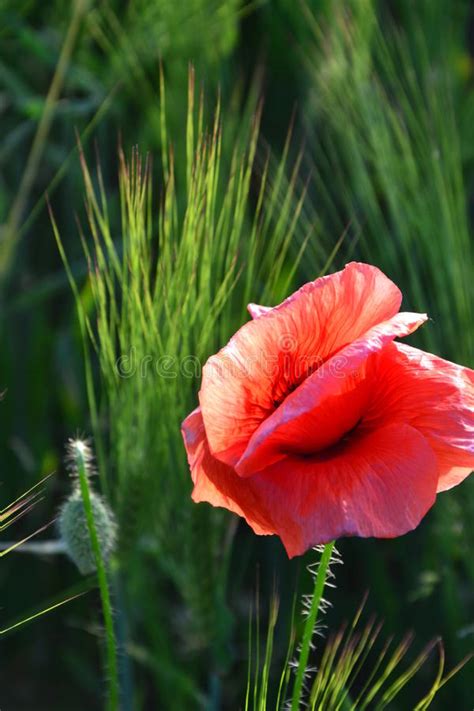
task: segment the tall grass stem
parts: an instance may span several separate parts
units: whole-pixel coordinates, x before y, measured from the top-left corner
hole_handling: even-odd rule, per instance
[[[88,6],[88,0],[76,0],[73,7],[71,18],[54,73],[44,104],[43,112],[36,131],[17,194],[9,213],[4,234],[0,243],[0,278],[5,279],[14,255],[18,239],[18,229],[20,225],[24,209],[29,197],[41,160],[43,152],[52,123],[56,106],[76,43],[82,23],[83,18]]]

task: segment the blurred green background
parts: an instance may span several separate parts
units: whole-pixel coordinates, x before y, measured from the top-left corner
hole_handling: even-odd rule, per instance
[[[0,392],[1,509],[53,470],[42,499],[22,521],[2,533],[3,541],[21,538],[52,519],[70,486],[63,462],[65,441],[79,432],[100,437],[121,534],[116,595],[129,659],[122,669],[131,709],[242,709],[246,680],[248,615],[258,578],[263,612],[275,585],[280,590],[282,627],[275,640],[276,658],[286,652],[288,619],[296,586],[309,587],[303,561],[288,561],[278,540],[256,538],[241,521],[234,533],[231,515],[188,504],[191,487],[177,425],[196,401],[198,379],[190,383],[166,423],[167,394],[153,396],[153,386],[112,397],[100,358],[91,350],[91,368],[99,405],[99,418],[92,422],[85,378],[83,342],[74,299],[56,243],[47,206],[49,199],[85,314],[93,323],[98,306],[77,224],[90,241],[84,183],[76,140],[81,142],[92,175],[99,161],[103,180],[91,179],[107,199],[112,240],[120,254],[128,235],[120,232],[119,144],[128,158],[133,147],[154,160],[156,194],[170,180],[161,161],[172,145],[175,165],[177,223],[182,215],[189,159],[186,155],[189,66],[194,66],[197,105],[201,91],[208,121],[220,96],[223,135],[220,160],[224,174],[232,177],[233,153],[240,160],[251,140],[250,116],[263,98],[260,136],[245,198],[240,198],[243,226],[231,246],[245,271],[253,215],[258,206],[259,182],[268,170],[270,208],[260,266],[247,280],[237,268],[232,297],[215,317],[215,328],[206,341],[190,335],[187,353],[196,338],[204,358],[220,346],[244,318],[244,299],[274,303],[298,285],[355,258],[376,264],[402,287],[405,308],[428,312],[433,319],[411,342],[474,368],[474,248],[472,242],[474,177],[474,5],[466,0],[370,0],[332,1],[157,0],[46,2],[0,0]],[[352,615],[366,590],[370,591],[367,607],[385,619],[387,634],[415,631],[417,650],[438,634],[444,639],[449,667],[474,650],[474,481],[467,480],[458,490],[443,495],[415,533],[394,541],[344,540],[339,546],[343,559],[326,624],[336,627]],[[102,709],[104,694],[100,652],[100,603],[95,591],[0,638],[0,705],[3,711]],[[0,560],[1,628],[64,597],[79,580],[79,574],[65,557],[13,553]],[[440,693],[432,708],[471,710],[474,696],[473,666],[468,664]],[[152,528],[153,514],[144,507],[179,470],[184,477],[165,513],[166,533]],[[427,690],[436,667],[432,662],[408,685],[406,698],[389,708],[405,711]],[[130,461],[134,435],[127,407],[147,408],[136,461]],[[231,541],[225,574],[205,557],[219,549],[224,532]],[[283,263],[264,259],[274,248],[285,243]],[[166,137],[163,132],[163,96],[160,92],[160,65],[166,93]],[[172,518],[180,496],[186,516]],[[162,552],[166,535],[175,539],[170,551]],[[55,536],[52,527],[41,538]]]

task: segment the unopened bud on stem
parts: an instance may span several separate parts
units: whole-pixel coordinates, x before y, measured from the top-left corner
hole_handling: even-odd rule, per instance
[[[108,561],[115,547],[116,539],[116,523],[111,510],[101,496],[93,491],[88,480],[93,471],[93,457],[91,449],[88,443],[82,440],[77,439],[69,441],[68,448],[68,467],[71,475],[75,480],[73,491],[63,504],[59,512],[58,525],[59,533],[69,556],[77,566],[81,574],[89,574],[95,571],[97,567],[97,556],[101,557],[104,564]]]

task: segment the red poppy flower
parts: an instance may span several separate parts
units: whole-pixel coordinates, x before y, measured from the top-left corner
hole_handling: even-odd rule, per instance
[[[184,420],[182,429],[194,486],[193,499],[224,507],[244,517],[257,534],[279,534],[290,556],[300,554],[313,545],[346,536],[396,537],[414,529],[435,501],[436,494],[461,482],[474,469],[474,371],[393,340],[415,331],[428,317],[423,314],[399,312],[402,297],[398,288],[376,267],[354,262],[341,271],[307,284],[275,308],[249,305],[253,320],[245,324],[219,353],[211,357],[204,366],[199,407]]]

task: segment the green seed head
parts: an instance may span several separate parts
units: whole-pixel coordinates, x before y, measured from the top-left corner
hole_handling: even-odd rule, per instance
[[[80,490],[76,488],[61,507],[58,520],[59,534],[65,545],[67,553],[83,575],[90,574],[96,570],[96,562],[91,543],[86,515]],[[116,525],[113,514],[101,496],[91,491],[90,496],[91,505],[98,539],[103,559],[107,562],[115,547],[116,539]]]

